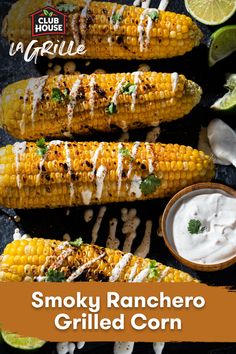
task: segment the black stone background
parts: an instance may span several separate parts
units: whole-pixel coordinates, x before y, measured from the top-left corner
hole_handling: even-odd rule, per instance
[[[236,53],[209,69],[207,60],[208,50],[206,45],[209,41],[210,34],[216,30],[216,26],[211,27],[199,24],[205,35],[202,44],[191,52],[182,57],[165,60],[155,60],[148,62],[152,70],[171,72],[176,71],[184,74],[201,85],[203,89],[203,96],[199,105],[184,119],[171,123],[162,125],[159,141],[167,143],[179,143],[197,147],[198,135],[201,125],[206,126],[212,118],[220,117],[235,129],[236,125],[235,116],[222,116],[218,113],[212,112],[208,107],[225,92],[223,85],[225,81],[226,74],[235,72],[235,65]],[[19,227],[22,233],[28,233],[33,236],[48,237],[62,239],[63,234],[67,232],[74,238],[82,236],[85,241],[89,242],[91,233],[99,208],[94,206],[94,219],[89,223],[85,223],[83,216],[86,206],[70,209],[70,215],[66,217],[66,209],[50,210],[38,210],[16,211],[21,218],[20,223],[16,225],[14,221],[6,215],[15,216],[14,210],[0,209],[0,247],[2,251],[6,244],[11,242],[15,227]],[[122,247],[124,237],[121,232],[122,224],[120,217],[120,211],[122,207],[137,208],[137,215],[143,219],[138,229],[138,235],[134,243],[134,249],[138,246],[143,236],[145,227],[145,221],[150,218],[153,222],[153,227],[151,249],[149,256],[167,264],[189,272],[205,283],[217,285],[236,285],[235,278],[236,265],[232,266],[226,270],[212,273],[196,272],[180,264],[169,252],[165,246],[163,239],[157,236],[158,218],[168,200],[154,200],[150,201],[109,205],[99,233],[98,244],[104,245],[109,232],[109,220],[116,216],[119,220],[117,234],[120,238]],[[9,57],[8,52],[8,42],[1,37],[0,42],[0,90],[8,84],[19,80],[41,75],[46,73],[48,60],[44,58],[40,60],[36,66],[32,63],[25,63],[20,55]],[[231,354],[236,353],[236,343],[179,343],[166,343],[163,354],[187,354],[191,353],[212,354]],[[77,60],[77,70],[86,73],[91,73],[98,68],[103,68],[108,72],[121,72],[137,70],[138,66],[143,61],[91,61],[91,65],[85,66],[85,60]],[[236,169],[231,166],[227,167],[217,166],[216,180],[236,188]],[[87,343],[80,353],[113,353],[113,343]],[[186,13],[183,0],[171,0],[168,9],[180,13]],[[136,343],[134,353],[153,353],[151,343]],[[0,0],[0,22],[7,13],[14,0]],[[145,140],[147,129],[130,133],[130,140]],[[14,142],[13,138],[1,130],[0,135],[0,146]],[[120,133],[112,135],[98,135],[91,137],[91,140],[115,140],[119,137]],[[55,353],[55,346],[52,342],[39,352],[50,354]],[[10,349],[0,344],[0,354],[10,354]],[[152,6],[157,7],[160,1],[153,0]],[[235,23],[235,16],[225,24]],[[127,0],[126,4],[131,4],[133,0]],[[64,61],[56,59],[55,63],[60,63]],[[216,310],[216,320],[220,322],[217,316],[217,307]],[[25,320],[16,318],[17,322]],[[8,315],[13,315],[10,310]],[[234,323],[231,318],[229,322]],[[158,342],[158,332],[156,340]]]

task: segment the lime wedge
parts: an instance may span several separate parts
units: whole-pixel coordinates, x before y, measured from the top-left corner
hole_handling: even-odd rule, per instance
[[[221,28],[214,32],[211,36],[211,41],[209,51],[209,65],[212,66],[217,62],[233,53],[236,49],[236,25],[228,25],[230,26],[225,26]]]
[[[236,10],[236,0],[185,0],[185,5],[188,12],[198,21],[205,24],[210,25],[217,25],[222,23],[229,19],[233,15]]]
[[[228,79],[225,86],[228,90],[228,92],[222,97],[215,102],[211,107],[212,108],[219,111],[231,112],[235,112],[236,110],[236,74],[231,74]]]
[[[2,331],[2,336],[4,341],[10,346],[16,349],[27,350],[34,350],[39,349],[47,342],[34,338],[26,337],[22,337],[16,334],[5,331]]]

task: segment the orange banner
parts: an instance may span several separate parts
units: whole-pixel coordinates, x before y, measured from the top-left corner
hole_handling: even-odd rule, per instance
[[[169,284],[149,283],[145,284],[113,283],[88,283],[78,282],[76,283],[0,283],[1,300],[0,305],[0,322],[4,329],[26,336],[36,337],[49,341],[102,341],[140,341],[145,342],[160,341],[236,342],[235,322],[236,312],[236,293],[225,288],[208,286],[201,284]]]

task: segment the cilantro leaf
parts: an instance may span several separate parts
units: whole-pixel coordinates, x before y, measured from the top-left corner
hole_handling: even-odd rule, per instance
[[[48,149],[47,144],[46,146],[45,138],[40,138],[37,142],[36,140],[36,145],[38,148],[37,153],[38,151],[38,154],[42,157],[47,153]]]
[[[131,82],[126,82],[123,86],[121,90],[122,93],[131,95],[135,92],[136,88],[136,85],[134,84],[129,83]]]
[[[53,88],[52,91],[52,97],[51,95],[52,100],[59,103],[63,101],[67,98],[68,98],[68,96],[69,90],[67,89],[63,90],[63,92],[58,88]]]
[[[188,230],[190,234],[198,234],[204,232],[206,229],[206,227],[202,226],[201,221],[196,219],[191,219],[188,224]]]
[[[49,15],[51,18],[53,16],[53,12],[50,12]]]
[[[112,20],[113,24],[117,24],[116,23],[121,21],[122,19],[122,15],[118,13],[114,13],[112,16]]]
[[[161,185],[161,181],[158,177],[153,174],[152,174],[143,179],[140,185],[140,188],[143,194],[146,195],[150,194],[156,191],[157,188]]]
[[[65,276],[63,272],[57,270],[51,269],[49,269],[46,275],[46,277],[45,281],[48,282],[64,282],[65,280]]]
[[[127,148],[123,147],[118,150],[118,152],[124,157],[126,157],[129,158],[132,162],[134,159]]]
[[[151,279],[156,278],[158,277],[160,272],[158,268],[158,264],[157,261],[153,260],[151,260],[149,267],[149,271],[148,278]]]
[[[59,11],[68,13],[73,12],[76,8],[76,6],[72,4],[69,4],[61,3],[57,5],[57,8]]]
[[[152,11],[147,15],[151,18],[152,21],[156,21],[158,19],[159,15],[158,11],[154,11],[156,10]]]
[[[80,237],[74,241],[70,242],[70,246],[71,245],[75,247],[79,247],[78,248],[83,244],[83,241],[81,237]]]
[[[112,102],[106,107],[105,112],[110,115],[111,115],[115,113],[117,113],[117,107],[115,103]]]

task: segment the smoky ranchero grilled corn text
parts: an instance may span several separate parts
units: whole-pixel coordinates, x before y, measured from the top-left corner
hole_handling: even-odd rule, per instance
[[[200,151],[186,146],[169,144],[137,142],[133,143],[81,142],[70,142],[52,141],[47,144],[43,138],[35,143],[22,142],[7,146],[0,149],[0,204],[5,207],[16,208],[32,208],[55,207],[96,204],[115,202],[141,200],[168,196],[172,195],[185,186],[198,182],[211,180],[214,175],[214,165],[211,158]]]
[[[132,282],[197,282],[188,274],[170,267],[165,266],[156,261],[135,256],[130,253],[124,253],[120,251],[82,243],[81,238],[71,243],[48,239],[36,238],[31,239],[17,240],[7,245],[1,257],[0,264],[0,281],[41,281],[58,282],[87,281]]]
[[[199,103],[201,96],[201,88],[195,83],[176,73],[168,74],[169,73],[143,72],[138,71],[133,73],[78,75],[62,75],[51,77],[44,76],[21,81],[10,85],[3,90],[0,119],[0,123],[9,133],[18,138],[28,140],[34,140],[43,136],[60,137],[76,134],[85,134],[95,131],[107,132],[119,128],[125,131],[146,126],[156,126],[160,123],[177,119],[189,113],[193,107]]]
[[[202,35],[200,30],[190,17],[184,15],[171,12],[159,11],[156,9],[144,9],[133,6],[121,5],[111,2],[99,2],[88,0],[84,1],[78,0],[63,1],[63,6],[60,0],[51,0],[49,5],[63,12],[68,16],[66,36],[48,36],[52,43],[58,44],[57,40],[64,41],[67,46],[72,42],[77,46],[83,45],[86,51],[82,56],[83,58],[104,59],[151,59],[166,58],[181,55],[192,50],[193,47],[199,45]],[[3,22],[2,34],[10,41],[16,43],[20,42],[27,47],[32,39],[31,34],[31,23],[29,15],[36,11],[45,7],[45,2],[40,0],[29,1],[27,0],[19,0],[12,7]],[[45,41],[44,37],[37,37],[37,47]],[[65,52],[64,57],[69,57],[69,53]],[[54,54],[59,57],[57,49]],[[81,57],[80,53],[73,57]]]

